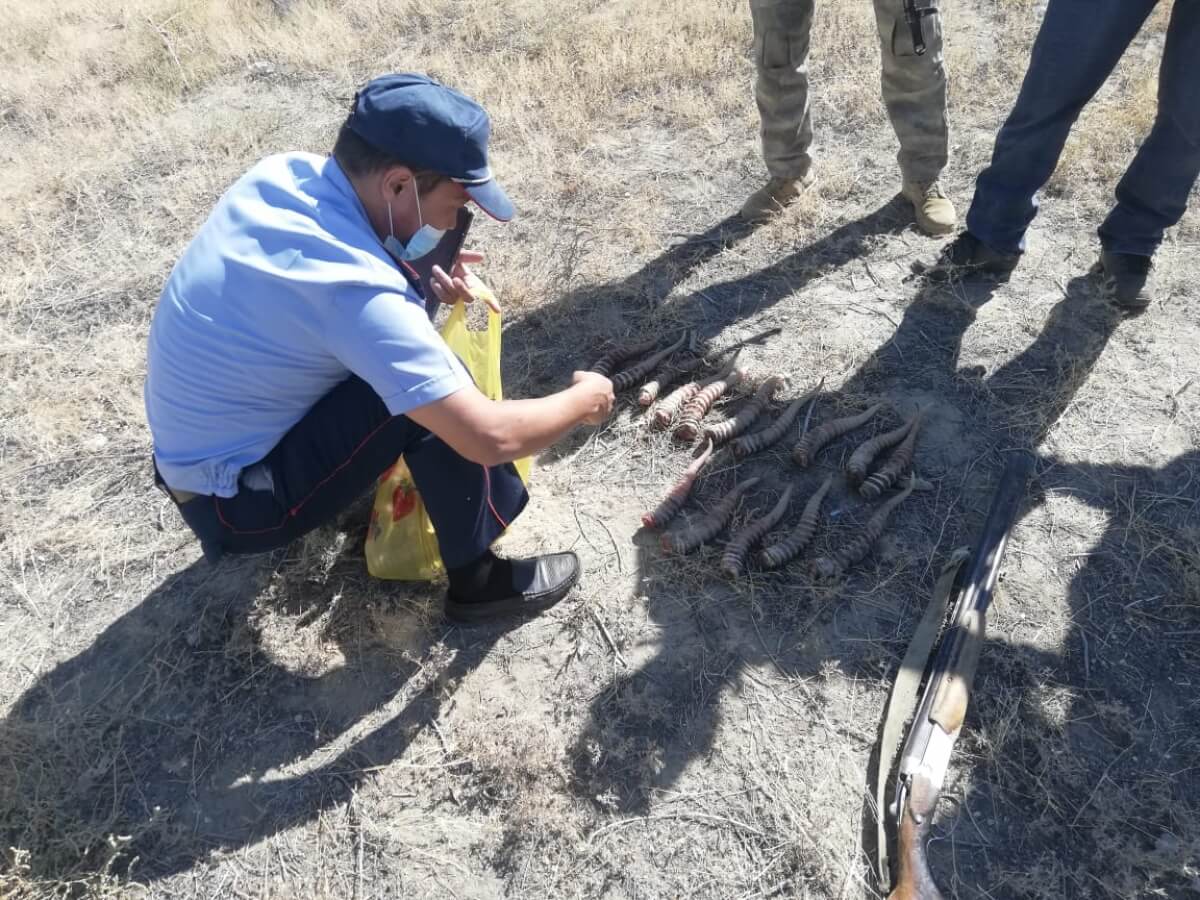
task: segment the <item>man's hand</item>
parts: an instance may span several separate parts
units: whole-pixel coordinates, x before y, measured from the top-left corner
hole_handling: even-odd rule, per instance
[[[598,425],[604,422],[611,414],[615,400],[612,382],[609,378],[594,372],[586,371],[575,371],[572,377],[572,389],[582,392],[587,400],[590,410],[583,420],[590,425]]]
[[[431,284],[436,297],[442,303],[452,305],[460,301],[469,302],[479,298],[494,312],[498,314],[502,311],[497,300],[489,288],[471,272],[467,265],[483,262],[484,255],[473,251],[462,250],[449,276],[440,266],[433,266],[431,273]]]

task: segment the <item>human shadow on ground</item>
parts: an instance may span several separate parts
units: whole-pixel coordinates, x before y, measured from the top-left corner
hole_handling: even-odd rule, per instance
[[[238,848],[315,819],[323,811],[348,802],[371,768],[397,759],[433,720],[462,677],[478,666],[504,631],[502,627],[469,630],[415,627],[399,647],[378,637],[364,642],[361,628],[327,627],[321,640],[337,641],[345,663],[323,674],[305,675],[303,659],[288,667],[264,651],[254,615],[273,608],[267,584],[274,567],[269,556],[209,563],[199,561],[168,578],[135,607],[116,620],[85,650],[39,677],[0,722],[0,742],[6,761],[0,776],[0,832],[7,847],[30,849],[28,877],[61,881],[109,870],[121,873],[135,859],[131,875],[142,882],[186,870],[217,848]],[[309,608],[296,627],[317,627],[335,617],[356,620],[366,617],[364,608],[330,609],[329,591],[301,589],[287,600]],[[394,701],[400,708],[379,726],[348,738],[347,733]],[[446,664],[427,665],[434,645],[439,659]],[[304,770],[297,775],[280,772],[291,765]]]

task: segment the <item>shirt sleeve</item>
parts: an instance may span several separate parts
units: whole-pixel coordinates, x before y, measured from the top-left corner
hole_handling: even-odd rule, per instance
[[[345,367],[371,385],[393,415],[402,415],[413,409],[444,398],[473,383],[465,367],[436,331],[425,310],[398,293],[383,292],[365,296],[341,296],[327,322],[329,347]]]

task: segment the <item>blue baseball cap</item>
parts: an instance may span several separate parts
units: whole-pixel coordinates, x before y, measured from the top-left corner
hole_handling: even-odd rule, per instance
[[[416,168],[434,171],[462,185],[471,197],[487,214],[500,221],[510,221],[515,211],[510,199],[493,178],[486,155],[491,123],[485,110],[470,98],[424,75],[413,73],[398,73],[379,76],[357,91],[347,125],[352,131],[376,148]]]

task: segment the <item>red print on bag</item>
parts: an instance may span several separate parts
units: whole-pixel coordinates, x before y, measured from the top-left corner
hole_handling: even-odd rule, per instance
[[[414,486],[410,483],[401,482],[394,490],[392,497],[392,521],[398,521],[413,512],[416,506],[418,495]]]

